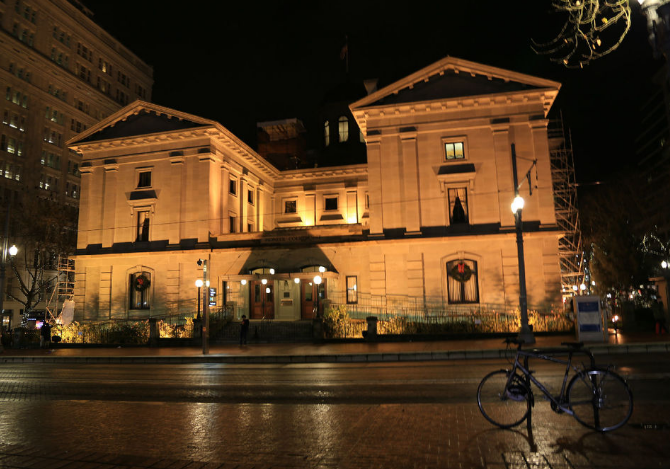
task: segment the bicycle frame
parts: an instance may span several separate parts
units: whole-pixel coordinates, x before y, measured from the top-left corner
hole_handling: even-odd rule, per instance
[[[572,365],[572,358],[575,353],[580,353],[586,355],[590,360],[592,369],[595,365],[595,361],[591,352],[583,349],[570,349],[558,348],[536,349],[529,351],[522,350],[518,348],[516,353],[514,362],[506,387],[510,386],[513,378],[518,370],[523,373],[528,390],[532,393],[530,386],[530,381],[559,409],[569,415],[573,416],[575,414],[565,404],[565,392],[569,374],[571,369],[578,373],[579,369]],[[535,378],[529,368],[528,362],[530,358],[535,358],[559,364],[565,365],[566,367],[560,392],[557,397],[551,394],[544,385]],[[565,354],[569,354],[567,360],[554,357],[552,354]],[[519,358],[524,356],[523,365]]]

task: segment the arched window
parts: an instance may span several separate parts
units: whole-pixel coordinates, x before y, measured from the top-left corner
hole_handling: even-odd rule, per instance
[[[472,260],[455,260],[446,263],[448,294],[449,304],[470,303],[479,303],[478,292],[478,279],[477,262]]]
[[[152,277],[150,272],[142,271],[130,274],[130,283],[129,287],[130,295],[130,309],[133,310],[150,309],[151,301],[151,279]]]
[[[329,146],[330,142],[330,129],[329,125],[330,125],[328,120],[327,119],[324,123],[324,142],[326,147]]]
[[[349,131],[348,118],[345,116],[341,116],[338,121],[338,126],[339,140],[340,142],[344,142],[348,141],[349,135]]]

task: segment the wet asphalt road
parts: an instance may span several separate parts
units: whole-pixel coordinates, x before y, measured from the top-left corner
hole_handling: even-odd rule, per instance
[[[17,448],[38,448],[65,464],[56,467],[199,467],[207,463],[212,467],[298,468],[373,467],[582,467],[670,467],[670,354],[599,357],[599,362],[615,362],[619,373],[627,377],[635,395],[635,411],[628,426],[606,436],[589,431],[569,416],[554,414],[540,398],[533,412],[533,430],[530,436],[524,425],[513,431],[497,430],[482,418],[476,404],[476,386],[486,373],[505,366],[502,360],[396,363],[272,365],[122,365],[8,364],[0,365],[0,455],[14,454]],[[132,465],[100,465],[77,456],[88,452],[134,458]],[[535,375],[557,389],[564,373],[560,367],[537,365]],[[31,467],[18,460],[0,458],[0,467]]]

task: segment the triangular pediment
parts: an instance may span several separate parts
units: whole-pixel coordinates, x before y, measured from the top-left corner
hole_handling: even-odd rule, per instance
[[[364,108],[456,99],[480,96],[505,95],[544,90],[555,95],[561,87],[557,82],[451,57],[447,57],[362,99],[351,105],[352,111]]]
[[[68,141],[68,145],[89,143],[101,141],[147,135],[212,126],[217,123],[212,121],[138,100],[134,102]]]

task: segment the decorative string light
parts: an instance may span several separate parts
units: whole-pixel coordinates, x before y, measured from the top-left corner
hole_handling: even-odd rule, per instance
[[[596,59],[608,54],[613,51],[619,46],[630,29],[631,23],[631,8],[628,0],[552,0],[552,6],[558,13],[567,14],[567,19],[558,35],[551,41],[544,43],[539,43],[533,40],[532,49],[538,54],[550,56],[550,60],[564,65],[569,68],[581,68]]]

